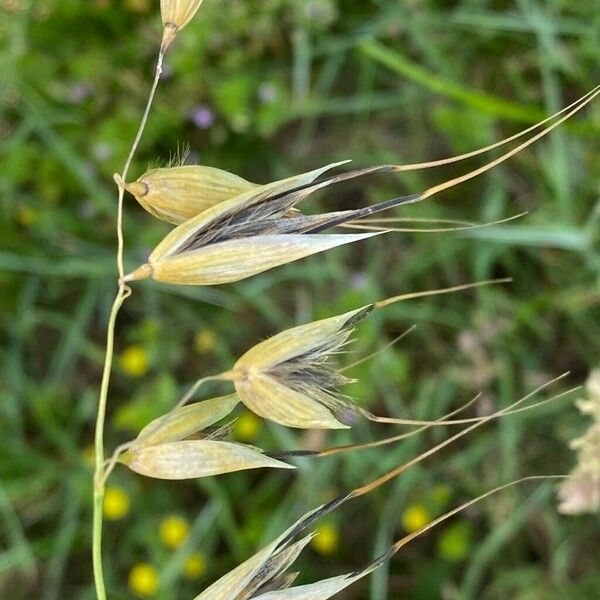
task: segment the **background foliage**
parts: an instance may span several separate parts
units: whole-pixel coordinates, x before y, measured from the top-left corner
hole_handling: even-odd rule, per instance
[[[482,389],[481,412],[510,403],[546,379],[571,369],[570,383],[581,382],[600,359],[598,205],[600,106],[597,102],[584,115],[496,171],[421,205],[403,209],[402,216],[490,220],[529,210],[517,223],[458,234],[399,234],[305,260],[239,284],[212,289],[176,288],[146,282],[137,286],[120,319],[117,368],[110,393],[109,444],[125,440],[170,405],[186,383],[228,367],[249,345],[294,323],[339,313],[388,295],[498,276],[513,276],[513,285],[391,306],[362,326],[347,363],[374,350],[414,323],[418,329],[398,345],[352,371],[360,381],[348,389],[360,403],[396,415],[435,418]],[[113,294],[115,195],[110,175],[122,165],[147,93],[160,34],[159,3],[149,0],[1,0],[0,149],[0,309],[3,323],[0,392],[0,596],[15,598],[92,598],[90,559],[90,443],[103,351],[105,321]],[[428,160],[467,151],[506,136],[563,106],[598,83],[600,15],[593,0],[461,0],[208,0],[173,48],[134,173],[190,144],[192,158],[262,183],[348,157],[357,165]],[[125,493],[124,515],[107,526],[105,548],[111,598],[129,598],[128,575],[135,564],[150,563],[160,576],[159,598],[187,599],[283,529],[296,515],[412,456],[446,434],[440,430],[404,445],[303,463],[298,473],[244,473],[187,483],[157,482],[117,469],[111,483]],[[600,587],[598,517],[558,517],[551,487],[541,485],[503,494],[405,548],[392,562],[347,593],[347,598],[592,598]],[[371,496],[344,508],[326,524],[323,541],[300,558],[303,582],[347,571],[366,562],[412,525],[491,487],[524,474],[567,472],[574,460],[566,445],[585,425],[569,400],[522,417],[509,419],[481,431]],[[468,169],[458,166],[396,177],[380,176],[332,189],[317,199],[320,207],[347,208],[418,190]],[[233,435],[271,450],[372,439],[394,430],[371,426],[333,434],[299,434],[243,416]],[[126,251],[130,268],[137,265],[167,230],[128,198],[126,209]],[[185,543],[172,550],[158,530],[169,514],[185,518],[190,527]],[[199,551],[206,563],[199,580],[185,567],[188,556]]]

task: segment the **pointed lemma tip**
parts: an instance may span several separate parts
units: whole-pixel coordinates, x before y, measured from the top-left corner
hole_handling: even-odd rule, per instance
[[[134,271],[128,274],[123,278],[123,282],[127,282],[146,279],[151,277],[153,271],[152,267],[149,263],[145,263],[139,267]]]

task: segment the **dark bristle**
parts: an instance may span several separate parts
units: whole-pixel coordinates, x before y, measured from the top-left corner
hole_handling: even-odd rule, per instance
[[[393,547],[378,557],[369,562],[365,566],[360,569],[348,574],[347,578],[359,577],[364,574],[379,567],[382,564],[394,556],[397,550]]]
[[[300,521],[276,547],[277,550],[288,545],[296,536],[310,526],[321,517],[336,509],[354,496],[351,492],[338,497],[323,505],[318,509]]]
[[[373,312],[375,308],[375,304],[371,304],[366,306],[357,312],[353,315],[344,323],[343,328],[344,330],[348,330],[352,329],[366,318]]]

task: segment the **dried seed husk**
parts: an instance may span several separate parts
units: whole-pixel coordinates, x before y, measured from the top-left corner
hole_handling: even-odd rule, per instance
[[[143,428],[133,443],[134,447],[150,446],[182,440],[189,436],[210,426],[229,415],[240,401],[236,393],[212,399],[177,408],[167,414],[156,419]]]
[[[212,223],[225,216],[230,215],[258,203],[270,195],[277,194],[282,194],[292,189],[310,183],[326,171],[330,169],[345,163],[344,162],[331,164],[324,167],[283,180],[264,185],[225,201],[209,209],[186,221],[174,229],[159,243],[150,256],[150,264],[173,254],[191,238],[194,233],[206,228]]]
[[[274,195],[280,198],[289,191],[290,186],[295,189],[309,183],[325,171],[342,163],[336,163],[289,179],[259,187],[208,209],[178,226],[160,242],[151,254],[148,262],[126,277],[126,282],[151,277],[159,281],[189,285],[213,285],[239,280],[271,268],[324,250],[382,233],[380,232],[346,235],[322,235],[285,232],[285,227],[290,223],[296,225],[297,221],[287,216],[290,211],[273,208],[277,214],[275,220],[279,225],[272,236],[269,231],[245,232],[241,235],[224,236],[223,232],[236,216],[241,215],[245,225],[256,223],[259,229],[264,223],[259,214],[259,208],[268,212],[272,209],[269,201]],[[319,216],[302,218],[302,224],[307,219],[312,223]],[[301,196],[294,195],[291,204]]]
[[[231,571],[227,573],[194,598],[194,600],[247,600],[241,594],[247,588],[267,562],[275,553],[280,552],[291,545],[299,527],[315,518],[323,512],[323,507],[319,506],[305,514],[271,543]]]
[[[349,427],[334,416],[344,405],[327,391],[349,381],[332,371],[317,368],[344,345],[354,326],[373,311],[372,304],[346,313],[288,329],[254,346],[237,361],[232,371],[234,383],[240,399],[250,410],[267,419],[289,427],[325,429],[339,429]],[[294,378],[294,386],[289,381],[290,377]]]
[[[294,390],[273,378],[259,372],[258,373],[248,374],[246,378],[234,382],[240,399],[249,409],[264,418],[285,426],[306,429],[343,429],[349,427],[336,419],[330,410],[324,405],[307,395]]]
[[[255,596],[255,592],[272,580],[281,574],[291,565],[314,536],[313,533],[273,554],[262,566],[245,588],[238,596],[239,600],[244,600]]]
[[[317,582],[280,590],[271,591],[254,597],[253,600],[326,600],[348,587],[374,570],[374,567],[365,572],[350,573],[323,580]]]
[[[350,329],[368,315],[373,305],[367,305],[343,314],[319,320],[291,328],[277,334],[259,343],[246,352],[237,362],[234,367],[243,370],[264,370],[295,357],[300,356],[326,343],[343,329]]]
[[[150,477],[169,480],[180,480],[210,476],[256,468],[274,468],[293,469],[293,466],[271,458],[248,446],[228,442],[207,440],[185,440],[160,444],[153,446],[133,447],[121,457],[121,461],[137,473]]]
[[[126,281],[149,278],[162,282],[181,285],[200,285],[209,286],[239,281],[268,270],[332,248],[362,240],[381,234],[381,232],[359,234],[303,234],[260,236],[232,240],[209,245],[193,251],[157,259],[150,258],[149,262],[127,276]]]
[[[134,182],[125,185],[125,189],[133,195],[143,208],[158,219],[177,225],[224,201],[238,196],[253,189],[261,187],[236,175],[220,169],[199,165],[183,165],[179,166],[152,169],[143,174]]]

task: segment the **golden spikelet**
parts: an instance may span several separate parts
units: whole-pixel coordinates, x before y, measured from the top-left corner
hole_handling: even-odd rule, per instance
[[[337,392],[340,387],[351,380],[342,375],[331,363],[332,356],[345,345],[355,325],[373,310],[372,305],[340,315],[288,329],[254,346],[236,362],[232,371],[236,390],[241,401],[251,410],[265,418],[290,427],[339,429],[349,427],[340,420],[346,406]]]
[[[137,473],[154,478],[176,480],[209,476],[256,468],[281,468],[290,469],[295,467],[262,454],[259,450],[245,445],[227,442],[219,439],[227,433],[228,427],[220,428],[215,432],[204,435],[203,439],[185,439],[204,430],[229,414],[240,401],[235,394],[217,398],[177,408],[147,425],[118,460]]]
[[[342,163],[336,163],[295,177],[256,188],[217,205],[184,222],[169,233],[150,255],[148,262],[125,277],[126,282],[150,277],[161,282],[185,285],[214,285],[241,280],[267,270],[325,250],[382,234],[386,230],[356,234],[320,234],[324,230],[338,226],[361,217],[385,210],[403,203],[415,201],[419,196],[404,196],[362,209],[332,212],[318,215],[304,215],[295,209],[295,205],[314,191],[340,181],[376,171],[388,170],[389,166],[357,171],[331,177],[321,182],[309,183],[327,170]]]
[[[152,169],[143,174],[135,181],[124,185],[125,189],[131,193],[145,210],[160,220],[177,225],[226,200],[234,198],[259,186],[224,170],[200,165],[183,165],[179,166]]]
[[[251,410],[264,418],[290,427],[335,429],[346,428],[361,417],[376,422],[423,426],[426,422],[377,416],[355,405],[340,393],[340,388],[354,380],[347,378],[336,364],[335,358],[347,345],[356,326],[375,310],[403,300],[463,290],[490,284],[510,281],[505,279],[480,282],[436,290],[396,296],[332,317],[291,328],[261,342],[250,349],[237,361],[226,377],[233,381],[240,400]]]
[[[132,470],[146,476],[161,479],[178,480],[210,476],[256,468],[278,468],[291,469],[295,467],[264,455],[259,451],[245,445],[228,442],[205,439],[203,440],[183,440],[142,447],[134,447],[123,455],[120,460]]]
[[[239,398],[235,393],[225,396],[206,400],[185,406],[179,407],[156,419],[144,427],[132,444],[133,447],[149,446],[182,440],[195,433],[204,430],[229,415],[239,402]]]

